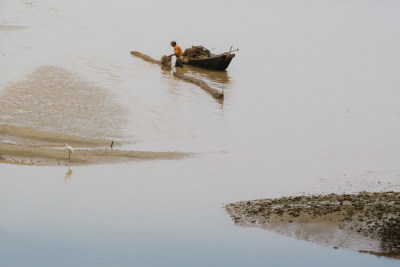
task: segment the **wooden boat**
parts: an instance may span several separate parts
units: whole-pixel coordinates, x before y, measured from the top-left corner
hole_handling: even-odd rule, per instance
[[[232,53],[232,47],[229,52],[224,53],[217,55],[210,53],[209,50],[201,46],[194,46],[186,50],[185,51],[183,59],[183,63],[199,67],[215,70],[224,70],[228,67],[232,60],[236,55]],[[234,50],[237,51],[239,50]]]
[[[216,55],[212,54],[208,57],[190,58],[188,58],[188,60],[187,64],[199,67],[215,70],[225,70],[229,65],[231,61],[235,56],[235,54],[227,53],[223,53],[225,54]]]

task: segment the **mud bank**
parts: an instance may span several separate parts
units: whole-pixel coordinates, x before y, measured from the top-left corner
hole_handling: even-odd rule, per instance
[[[233,203],[225,206],[227,211],[231,216],[235,224],[242,226],[252,226],[274,231],[286,236],[317,243],[321,245],[346,248],[366,253],[393,258],[400,259],[400,192],[371,193],[363,192],[358,194],[347,194],[339,195],[335,194],[294,197],[285,197],[277,199],[265,199]]]
[[[0,105],[2,109],[0,116],[0,163],[6,163],[36,165],[83,165],[138,160],[178,159],[189,156],[189,153],[169,152],[127,151],[115,149],[126,139],[123,128],[127,123],[127,112],[119,103],[112,94],[105,89],[97,86],[60,67],[44,65],[38,68],[24,79],[9,84],[0,94]],[[74,148],[71,158],[65,149],[65,142]],[[110,149],[112,141],[114,149]]]
[[[130,161],[159,160],[172,160],[181,159],[190,155],[188,153],[172,152],[161,152],[139,151],[129,151],[109,149],[75,149],[70,158],[68,152],[60,147],[60,149],[52,148],[21,146],[12,144],[0,143],[0,163],[7,163],[23,165],[53,166],[58,165],[76,166],[81,165],[86,165],[104,163],[110,163]]]
[[[15,144],[22,146],[37,146],[41,147],[58,146],[61,144],[67,143],[73,146],[87,147],[94,148],[92,147],[110,146],[111,141],[74,136],[43,131],[38,130],[34,128],[28,127],[22,127],[7,125],[0,125],[0,142],[3,142]]]
[[[38,165],[43,166],[66,165],[70,166],[75,165],[87,165],[91,164],[146,160],[158,160],[162,159],[169,160],[185,158],[191,155],[190,153],[170,152],[131,151],[111,149],[111,142],[107,140],[99,140],[46,132],[30,128],[2,125],[0,125],[0,163],[8,163],[26,165]],[[69,159],[69,153],[64,148],[65,142],[75,148]],[[113,143],[114,148],[120,143]]]
[[[8,84],[0,93],[0,125],[11,125],[28,127],[47,132],[82,137],[106,140],[121,140],[127,137],[126,130],[123,126],[128,124],[127,109],[119,103],[115,95],[104,88],[100,87],[72,72],[60,67],[48,65],[42,65],[23,79]]]
[[[29,27],[26,26],[12,25],[4,25],[0,24],[0,31],[17,31],[22,30]]]

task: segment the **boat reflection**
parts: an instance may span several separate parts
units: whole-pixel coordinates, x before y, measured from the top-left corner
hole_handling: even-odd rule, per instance
[[[199,79],[202,79],[207,80],[216,84],[225,85],[227,85],[231,83],[231,78],[226,70],[222,71],[210,70],[185,64],[183,68],[173,68],[172,71],[175,71],[183,73]],[[171,69],[167,67],[161,65],[162,73],[165,76],[170,76],[171,74]]]
[[[192,66],[186,64],[183,68],[174,68],[170,69],[162,66],[161,69],[163,78],[170,78],[173,71],[175,75],[176,74],[182,74],[189,78],[195,78],[202,81],[206,83],[206,88],[201,88],[214,95],[214,92],[218,93],[218,96],[222,93],[222,97],[215,97],[218,103],[223,104],[224,99],[223,96],[224,92],[230,87],[231,80],[229,75],[227,71],[222,71],[210,70],[198,67]],[[203,86],[197,82],[189,81],[194,83],[201,87]],[[171,94],[175,95],[176,93],[175,91]],[[206,89],[209,88],[210,90]]]
[[[209,80],[216,83],[225,84],[229,84],[231,81],[227,71],[223,70],[223,71],[210,70],[198,67],[192,66],[186,64],[185,66],[184,64],[183,72],[187,72],[184,74],[189,74],[197,78],[201,78]]]

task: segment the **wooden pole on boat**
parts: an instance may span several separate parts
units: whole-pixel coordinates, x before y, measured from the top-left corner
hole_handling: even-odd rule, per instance
[[[232,45],[227,53],[228,54],[230,54],[232,52],[239,51],[239,49],[232,50],[233,46],[234,45]]]

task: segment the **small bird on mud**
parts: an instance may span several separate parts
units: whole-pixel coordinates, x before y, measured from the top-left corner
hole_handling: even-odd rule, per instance
[[[111,144],[111,149],[113,149],[114,141],[112,141]]]
[[[74,150],[71,146],[66,143],[65,144],[65,151],[66,149],[69,153],[69,160],[71,158],[71,154],[75,151]]]

